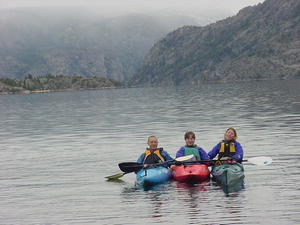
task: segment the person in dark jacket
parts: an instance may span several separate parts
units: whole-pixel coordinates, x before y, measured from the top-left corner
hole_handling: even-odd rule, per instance
[[[233,128],[228,128],[225,133],[224,136],[224,140],[223,140],[216,145],[208,154],[211,160],[212,159],[216,157],[218,154],[218,159],[221,160],[226,160],[226,159],[235,161],[236,162],[242,162],[243,158],[243,149],[240,143],[236,141],[237,137],[237,133],[235,129]]]

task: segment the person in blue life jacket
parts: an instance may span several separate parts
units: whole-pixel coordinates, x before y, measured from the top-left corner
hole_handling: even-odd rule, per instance
[[[182,147],[178,150],[176,154],[176,158],[189,155],[194,155],[195,160],[209,160],[209,158],[205,150],[195,144],[195,138],[196,140],[195,133],[191,131],[189,131],[184,134],[184,139],[186,143],[186,145]]]
[[[145,151],[145,152],[141,154],[137,161],[137,163],[144,164],[146,168],[149,164],[155,164],[173,160],[173,159],[167,152],[162,149],[164,148],[158,148],[158,138],[155,136],[149,136],[147,142],[148,146]]]
[[[224,135],[224,139],[215,146],[214,147],[208,154],[210,158],[211,159],[215,158],[218,154],[218,160],[229,160],[228,163],[233,163],[237,162],[241,163],[243,159],[243,149],[240,143],[236,141],[237,137],[237,133],[235,129],[233,128],[228,128],[225,133]]]

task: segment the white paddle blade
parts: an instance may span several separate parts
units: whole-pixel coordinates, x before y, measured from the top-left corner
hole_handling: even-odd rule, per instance
[[[248,161],[249,162],[253,164],[260,165],[268,165],[272,163],[272,159],[271,157],[267,157],[261,156],[263,157],[257,157],[249,158]]]
[[[194,155],[186,155],[188,156],[184,156],[176,158],[175,160],[180,162],[195,161],[195,159]]]

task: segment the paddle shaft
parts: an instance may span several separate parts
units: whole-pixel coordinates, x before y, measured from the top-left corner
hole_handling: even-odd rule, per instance
[[[136,172],[144,168],[146,166],[145,165],[134,162],[130,162],[126,163],[127,162],[123,163],[119,163],[119,165],[120,169],[125,173],[119,173],[111,176],[105,177],[108,179],[118,179],[122,177],[127,173]],[[174,159],[175,160],[171,160],[156,164],[149,165],[150,169],[152,167],[163,166],[168,165],[166,166],[175,165],[182,165],[200,163],[214,163],[214,164],[219,161],[220,162],[229,161],[227,160],[202,160],[181,162]],[[253,157],[246,160],[242,160],[242,162],[248,162],[255,165],[264,165],[262,166],[268,165],[272,163],[272,158],[270,157],[266,157],[263,156],[259,157]]]
[[[127,162],[119,163],[118,165],[121,171],[125,172],[126,173],[136,172],[144,168],[147,168],[161,166],[167,166],[172,165],[171,163],[176,161],[174,160],[170,160],[168,161],[163,162],[156,164],[148,164],[145,166],[146,164],[142,164],[134,162]]]
[[[242,162],[247,162],[256,165],[268,165],[272,163],[272,159],[271,157],[267,157],[261,156],[263,157],[253,157],[246,160],[242,160]],[[232,159],[227,159],[225,160],[202,160],[187,162],[182,162],[182,164],[188,164],[199,163],[203,163],[207,162],[209,163],[216,164],[218,162],[223,162],[232,161]],[[177,162],[177,164],[181,164],[179,163]]]
[[[150,164],[145,168],[148,168],[160,166],[165,166],[185,164],[205,163],[210,164],[215,164],[218,162],[224,162],[229,161],[232,159],[220,160],[206,160],[186,161],[178,161],[176,159],[154,164]],[[146,167],[144,166],[146,165],[138,163],[134,162],[124,162],[118,164],[121,171],[125,172],[126,173],[136,172]],[[272,158],[268,157],[253,157],[246,160],[242,160],[242,162],[248,162],[255,165],[267,165],[272,163]]]

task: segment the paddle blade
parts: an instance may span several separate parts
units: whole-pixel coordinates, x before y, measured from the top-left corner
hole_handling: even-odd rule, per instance
[[[143,164],[141,164],[134,162],[125,162],[117,164],[119,165],[120,170],[126,173],[136,172],[142,169],[143,168]]]
[[[257,157],[249,158],[247,161],[253,164],[258,165],[268,165],[272,163],[272,159],[271,157],[267,157],[261,156],[263,157]]]
[[[179,162],[196,161],[195,160],[195,159],[194,155],[186,155],[188,156],[184,156],[176,158],[175,160]]]
[[[113,180],[118,179],[124,176],[126,173],[117,173],[119,174],[115,174],[110,176],[104,177],[108,180]]]

